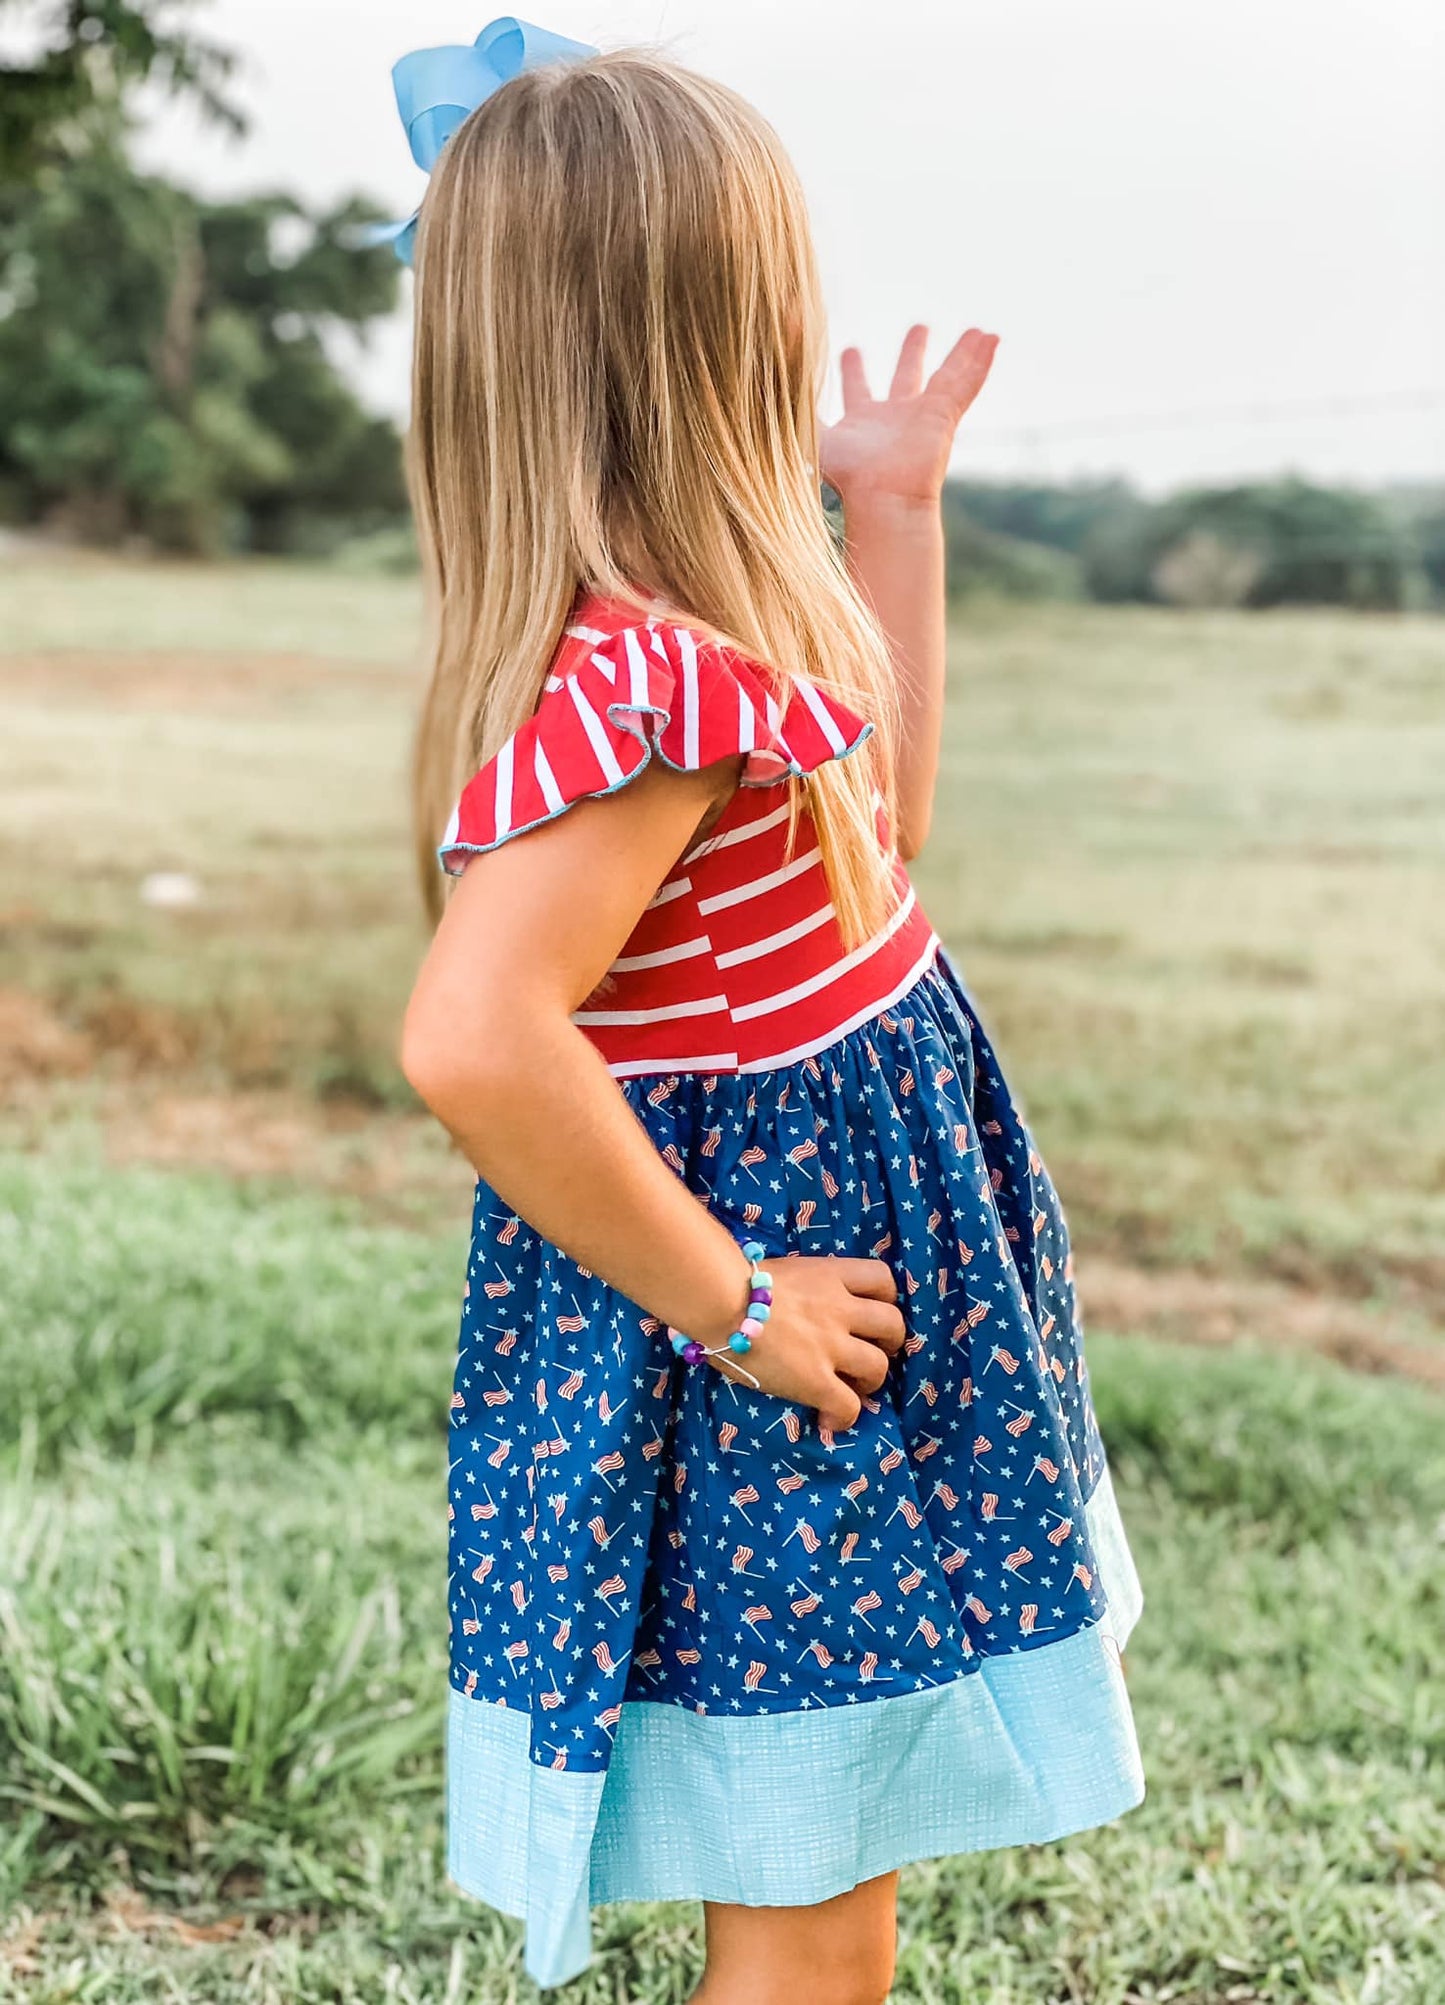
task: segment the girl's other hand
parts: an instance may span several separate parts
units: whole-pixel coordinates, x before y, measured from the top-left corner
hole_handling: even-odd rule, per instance
[[[947,471],[957,427],[986,382],[998,345],[998,336],[975,329],[967,330],[925,383],[924,368],[929,329],[917,324],[906,335],[887,397],[875,400],[869,388],[860,351],[851,347],[840,357],[844,411],[838,423],[822,428],[821,472],[845,501],[876,499],[936,506]]]
[[[889,1268],[877,1259],[790,1256],[766,1261],[773,1284],[772,1315],[749,1352],[734,1361],[727,1352],[711,1361],[729,1376],[732,1361],[756,1379],[762,1392],[816,1409],[820,1426],[836,1432],[852,1426],[860,1416],[862,1395],[878,1392],[905,1337],[904,1319],[896,1305],[897,1290]]]

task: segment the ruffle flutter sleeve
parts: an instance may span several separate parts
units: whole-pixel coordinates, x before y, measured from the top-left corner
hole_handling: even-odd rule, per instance
[[[460,875],[470,856],[490,850],[553,819],[580,801],[621,790],[657,757],[677,771],[692,771],[742,756],[742,785],[773,785],[852,754],[869,735],[873,726],[803,678],[794,676],[785,715],[766,671],[735,650],[676,626],[653,623],[626,629],[597,644],[568,674],[550,677],[537,709],[465,787],[437,853],[445,871]]]

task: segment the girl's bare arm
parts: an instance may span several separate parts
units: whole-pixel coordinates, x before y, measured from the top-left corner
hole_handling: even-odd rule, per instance
[[[415,986],[403,1034],[402,1061],[408,1078],[487,1182],[540,1234],[643,1308],[710,1346],[725,1343],[748,1301],[749,1266],[735,1240],[666,1166],[571,1014],[594,989],[708,809],[731,790],[737,775],[727,766],[682,775],[657,765],[609,800],[582,802],[543,827],[473,860],[451,899]],[[881,1262],[800,1260],[776,1263],[773,1320],[745,1362],[764,1390],[816,1407],[829,1426],[847,1426],[858,1416],[858,1391],[875,1389],[903,1335],[890,1274]]]
[[[859,351],[850,348],[842,357],[844,416],[824,433],[822,471],[843,499],[849,568],[887,636],[898,676],[901,726],[896,775],[899,850],[907,861],[921,849],[930,827],[941,740],[945,670],[945,579],[940,497],[957,426],[987,379],[998,337],[969,329],[925,383],[926,328],[916,325],[906,336],[887,398],[872,398]]]

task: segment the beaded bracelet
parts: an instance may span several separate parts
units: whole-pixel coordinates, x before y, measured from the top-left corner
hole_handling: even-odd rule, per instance
[[[764,1248],[754,1240],[743,1244],[742,1250],[752,1269],[748,1305],[741,1323],[724,1345],[710,1348],[669,1326],[668,1333],[674,1353],[690,1368],[712,1357],[727,1357],[735,1370],[756,1387],[758,1382],[751,1373],[733,1361],[748,1352],[770,1318],[773,1297],[771,1275],[763,1269]]]

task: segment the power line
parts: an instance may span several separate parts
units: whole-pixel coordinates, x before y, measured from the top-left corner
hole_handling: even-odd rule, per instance
[[[1259,426],[1301,419],[1353,418],[1398,412],[1408,414],[1445,407],[1445,387],[1385,392],[1367,396],[1336,396],[1328,398],[1223,406],[1194,406],[1156,413],[1139,413],[1011,427],[970,426],[966,435],[969,443],[1004,443],[1034,447],[1059,439],[1134,435],[1232,425]]]

